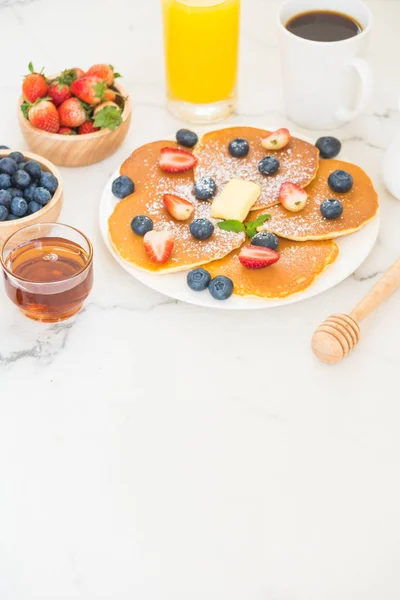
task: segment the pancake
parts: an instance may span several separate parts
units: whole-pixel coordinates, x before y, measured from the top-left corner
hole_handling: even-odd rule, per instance
[[[332,241],[298,243],[281,239],[278,249],[280,260],[276,263],[264,269],[249,269],[240,264],[238,259],[239,249],[222,259],[211,263],[206,267],[212,276],[223,275],[230,277],[234,283],[234,294],[241,296],[253,296],[265,298],[283,298],[302,291],[309,287],[315,279],[326,267],[334,262],[338,255],[338,246]]]
[[[179,147],[176,143],[168,141],[159,141],[145,145],[138,149],[123,163],[120,173],[129,177],[135,182],[135,193],[117,203],[108,223],[111,244],[119,256],[136,267],[149,272],[166,273],[189,269],[223,257],[243,244],[245,238],[244,234],[223,231],[217,227],[209,240],[199,241],[193,238],[189,230],[189,225],[192,219],[182,222],[175,221],[165,209],[163,203],[163,194],[168,193],[175,194],[192,202],[196,208],[193,218],[208,218],[215,224],[216,220],[210,218],[211,203],[197,201],[193,194],[193,173],[172,174],[164,173],[159,167],[158,163],[161,147]],[[175,245],[170,258],[163,264],[154,263],[148,257],[144,249],[142,237],[134,234],[131,228],[131,220],[138,215],[148,215],[153,221],[155,230],[171,230],[175,238]]]
[[[306,189],[308,196],[308,200],[304,209],[297,213],[289,212],[281,204],[268,210],[271,217],[259,230],[265,230],[272,231],[277,235],[288,239],[300,241],[315,240],[324,240],[350,234],[358,230],[372,219],[377,213],[379,205],[378,196],[368,175],[358,166],[338,160],[320,160],[320,166],[316,178]],[[352,174],[354,182],[352,188],[348,193],[341,194],[333,192],[328,184],[328,176],[337,169],[342,169]],[[343,213],[339,218],[327,220],[321,215],[320,206],[323,201],[330,198],[339,199],[343,204]]]
[[[213,177],[217,184],[219,194],[230,179],[237,178],[248,180],[260,185],[262,189],[261,196],[251,210],[273,206],[279,202],[279,191],[283,182],[290,181],[302,187],[306,187],[315,176],[319,162],[319,152],[316,147],[300,139],[293,137],[285,148],[275,151],[267,151],[262,146],[260,141],[271,132],[265,130],[249,127],[231,127],[204,134],[193,152],[198,159],[198,164],[195,168],[195,178],[208,177]],[[276,156],[280,162],[280,167],[276,174],[268,176],[262,175],[258,170],[258,162],[267,155]],[[238,158],[232,157],[228,150],[228,143],[238,137],[244,138],[249,142],[250,150],[246,157]]]

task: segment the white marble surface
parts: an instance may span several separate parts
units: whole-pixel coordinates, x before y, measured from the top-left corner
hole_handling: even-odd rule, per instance
[[[400,4],[397,0],[369,0],[375,21],[370,57],[376,79],[374,99],[365,115],[339,132],[346,155],[370,172],[382,198],[382,226],[379,242],[367,262],[348,280],[320,297],[285,308],[240,314],[200,309],[163,298],[130,279],[105,251],[96,222],[99,197],[107,178],[132,148],[148,137],[159,138],[179,126],[164,108],[163,72],[158,0],[38,1],[9,1],[0,5],[1,43],[0,142],[25,149],[16,121],[16,97],[28,60],[51,71],[103,61],[114,63],[123,74],[136,108],[130,133],[122,149],[106,162],[90,168],[62,171],[66,192],[62,220],[83,229],[94,241],[96,253],[96,284],[87,307],[74,321],[48,327],[25,320],[0,292],[0,600],[296,600],[398,600],[400,593],[399,376],[399,294],[364,324],[362,344],[345,362],[331,369],[318,364],[308,349],[313,328],[329,313],[348,310],[400,253],[400,205],[383,188],[380,167],[383,152],[400,124],[396,109],[400,85],[398,24]],[[282,110],[274,17],[278,3],[273,0],[244,0],[241,58],[240,114],[229,121],[266,126],[288,125]]]

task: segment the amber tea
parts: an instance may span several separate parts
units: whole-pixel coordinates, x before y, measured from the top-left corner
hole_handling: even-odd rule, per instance
[[[24,314],[33,319],[46,322],[54,322],[66,319],[78,312],[91,290],[93,282],[93,274],[91,257],[85,249],[74,241],[60,237],[42,237],[24,242],[11,251],[4,260],[4,275],[6,292],[8,296],[20,309]]]

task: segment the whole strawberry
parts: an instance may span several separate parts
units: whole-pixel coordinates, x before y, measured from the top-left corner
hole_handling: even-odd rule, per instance
[[[28,66],[30,72],[31,73],[24,78],[22,89],[25,100],[33,104],[37,99],[46,97],[48,90],[48,85],[43,74],[35,72],[32,62]]]
[[[73,128],[81,126],[85,122],[87,118],[86,113],[82,105],[81,101],[77,98],[71,98],[64,101],[58,108],[58,113],[61,126],[66,127]]]
[[[108,86],[111,86],[114,82],[115,78],[121,77],[119,73],[115,73],[112,65],[100,64],[93,65],[87,72],[87,75],[92,76],[96,76],[107,83]]]
[[[96,76],[86,76],[72,82],[71,87],[71,92],[78,98],[87,104],[94,105],[98,104],[104,100],[107,87],[106,82]]]
[[[30,106],[26,103],[22,106],[22,110],[29,120],[32,125],[37,128],[52,133],[57,133],[60,127],[59,116],[56,108],[51,101],[38,99],[34,104]]]
[[[84,123],[79,127],[78,132],[80,134],[87,134],[95,132],[100,130],[100,128],[99,127],[95,127],[93,121],[88,121]]]
[[[60,127],[58,134],[63,135],[76,135],[76,131],[68,127]]]
[[[66,84],[62,83],[58,80],[55,80],[48,88],[48,95],[52,100],[57,107],[72,96],[70,89]]]

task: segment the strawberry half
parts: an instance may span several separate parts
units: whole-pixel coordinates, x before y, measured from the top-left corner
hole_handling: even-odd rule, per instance
[[[163,199],[164,205],[169,214],[175,219],[179,221],[184,221],[188,219],[193,215],[194,211],[194,205],[189,201],[185,199],[172,194],[164,194]]]
[[[151,230],[146,233],[143,239],[144,248],[151,261],[161,264],[167,261],[171,254],[174,246],[174,237],[170,231],[159,231]]]
[[[197,158],[190,153],[180,149],[176,148],[165,147],[161,149],[161,154],[159,162],[159,165],[162,170],[169,173],[179,173],[191,170],[197,163]]]
[[[279,196],[279,199],[282,205],[286,209],[291,212],[298,212],[304,209],[307,202],[308,195],[306,191],[295,184],[291,182],[286,182],[281,185]]]
[[[288,129],[284,128],[281,128],[270,134],[261,141],[262,146],[267,150],[278,150],[283,148],[289,143],[290,139],[290,133]]]
[[[269,266],[277,262],[280,258],[279,253],[267,247],[250,245],[242,248],[242,249],[239,255],[239,261],[244,267],[252,269],[261,269]]]

